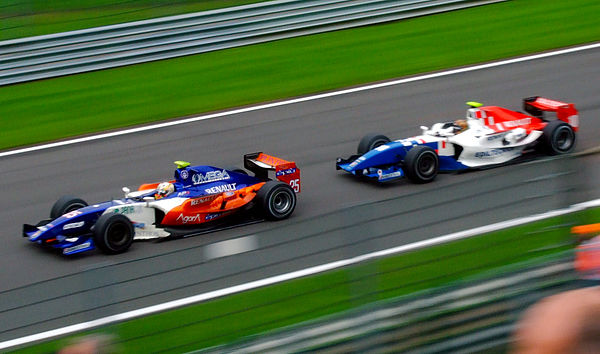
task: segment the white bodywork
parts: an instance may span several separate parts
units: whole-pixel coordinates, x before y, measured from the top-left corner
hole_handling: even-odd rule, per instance
[[[135,234],[133,239],[138,240],[161,238],[171,235],[162,229],[155,226],[155,209],[162,210],[165,214],[175,207],[181,205],[187,198],[170,198],[162,200],[151,200],[134,203],[124,203],[119,200],[115,200],[116,205],[110,207],[105,210],[104,214],[111,213],[119,213],[127,216],[133,225]],[[127,194],[127,197],[135,197],[140,196],[136,193],[144,192],[139,195],[147,194],[149,191],[136,191]]]
[[[421,127],[424,134],[406,139],[396,140],[408,146],[418,143],[430,143],[434,142],[438,143],[437,152],[439,156],[453,156],[456,152],[453,144],[460,145],[463,149],[457,161],[468,167],[479,167],[489,165],[505,163],[520,156],[525,148],[539,139],[543,132],[534,130],[528,136],[525,129],[520,127],[500,132],[495,131],[484,125],[480,119],[467,118],[468,128],[461,132],[456,133],[456,127],[443,128],[448,123],[436,123],[431,128]]]

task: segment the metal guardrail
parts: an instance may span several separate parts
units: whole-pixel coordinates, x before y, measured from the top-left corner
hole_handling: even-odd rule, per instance
[[[11,40],[0,42],[0,85],[4,85],[171,58],[304,35],[373,24],[498,2],[505,0],[282,0],[223,9],[121,24],[55,34]]]
[[[510,342],[510,337],[519,314],[529,305],[546,296],[575,288],[576,277],[569,254],[560,259],[538,266],[528,268],[517,273],[510,272],[505,275],[450,288],[446,287],[427,291],[420,294],[357,309],[319,321],[314,321],[301,325],[296,325],[245,341],[202,350],[197,353],[248,353],[329,352],[333,353],[352,352],[390,352],[421,353],[475,352],[506,347]]]

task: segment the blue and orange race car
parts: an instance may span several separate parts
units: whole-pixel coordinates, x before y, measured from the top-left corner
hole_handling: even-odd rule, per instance
[[[142,184],[136,192],[124,187],[125,198],[89,205],[79,197],[63,196],[51,207],[50,218],[33,225],[23,224],[23,236],[33,242],[59,250],[66,255],[74,254],[98,248],[105,253],[112,254],[125,252],[131,245],[134,239],[151,239],[184,237],[216,230],[224,226],[239,225],[265,220],[280,220],[289,217],[294,210],[297,202],[296,194],[300,192],[300,170],[295,163],[259,152],[244,155],[244,169],[234,168],[229,169],[210,166],[190,166],[189,162],[177,161],[173,180],[159,183]],[[270,178],[269,174],[274,174],[276,181]]]

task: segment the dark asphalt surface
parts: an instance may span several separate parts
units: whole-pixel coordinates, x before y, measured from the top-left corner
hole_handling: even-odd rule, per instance
[[[522,97],[538,95],[575,103],[580,112],[582,126],[576,152],[599,145],[600,108],[598,79],[600,75],[600,49],[582,52],[339,96],[86,143],[0,158],[0,188],[3,192],[3,207],[0,211],[0,263],[0,341],[233,285],[356,255],[525,215],[541,212],[600,197],[598,155],[593,155],[573,161],[553,160],[454,175],[440,175],[432,185],[415,185],[404,181],[384,186],[362,183],[334,169],[335,157],[352,155],[361,136],[366,132],[379,131],[394,139],[419,134],[419,126],[463,117],[468,99],[520,110]],[[108,257],[98,252],[67,258],[42,250],[20,236],[22,223],[32,223],[46,217],[54,201],[62,194],[76,194],[91,203],[121,196],[121,186],[137,187],[142,182],[159,181],[172,176],[175,160],[222,166],[242,165],[242,154],[255,151],[262,151],[297,162],[302,171],[302,189],[295,214],[288,220],[276,223],[263,223],[175,241],[135,243],[128,253]],[[258,250],[230,257],[208,260],[205,245],[246,235],[257,235]],[[580,171],[554,179],[565,171]]]

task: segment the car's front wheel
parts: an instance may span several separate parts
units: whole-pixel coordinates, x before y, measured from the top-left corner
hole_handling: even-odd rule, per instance
[[[84,207],[88,205],[85,201],[77,197],[67,195],[63,196],[56,201],[51,209],[50,214],[50,219],[55,219],[65,214],[70,212]]]
[[[413,183],[427,183],[433,181],[437,175],[439,168],[439,161],[437,153],[430,147],[422,145],[413,147],[406,155],[404,162],[404,168],[407,176]]]
[[[94,227],[93,234],[95,245],[103,252],[109,254],[116,254],[125,252],[132,244],[134,236],[134,229],[132,224],[128,218],[122,214],[112,213],[100,215]]]
[[[391,140],[386,136],[382,134],[378,133],[368,133],[361,139],[358,145],[357,149],[357,153],[361,155],[365,154],[369,151],[387,143]]]

